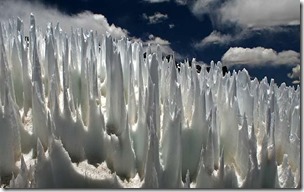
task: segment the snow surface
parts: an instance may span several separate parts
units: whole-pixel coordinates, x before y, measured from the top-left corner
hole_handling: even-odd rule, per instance
[[[14,188],[158,188],[297,188],[301,186],[300,169],[300,88],[287,87],[284,83],[279,86],[275,84],[273,78],[269,83],[266,77],[260,82],[256,79],[251,80],[246,69],[222,75],[222,64],[212,62],[209,73],[204,68],[197,74],[194,58],[190,68],[188,60],[182,63],[179,72],[175,66],[174,54],[169,60],[163,58],[160,46],[153,53],[150,46],[144,47],[140,42],[133,42],[125,38],[117,40],[108,35],[82,29],[72,29],[70,35],[63,32],[58,24],[54,27],[49,23],[46,31],[42,31],[35,23],[35,17],[30,15],[30,31],[25,31],[20,18],[0,24],[0,155],[0,165],[1,185]],[[29,36],[29,42],[25,41],[25,36]]]

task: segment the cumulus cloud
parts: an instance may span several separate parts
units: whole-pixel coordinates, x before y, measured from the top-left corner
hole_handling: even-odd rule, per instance
[[[212,33],[199,42],[193,45],[197,49],[203,48],[209,45],[214,44],[228,44],[232,40],[236,39],[235,38],[228,34],[223,34],[217,31],[213,31]]]
[[[163,54],[163,56],[170,55],[174,55],[177,60],[182,60],[184,57],[180,54],[172,49],[170,45],[171,43],[167,40],[160,38],[162,37],[155,36],[152,34],[149,35],[149,40],[145,41],[142,42],[145,49],[146,48],[147,48],[149,44],[152,51],[156,51],[158,45],[159,45],[161,50]]]
[[[190,10],[197,18],[201,18],[202,15],[206,14],[210,14],[216,12],[216,10],[218,7],[218,5],[221,0],[175,0],[175,3],[178,5],[183,5],[181,6],[187,5]]]
[[[295,65],[300,64],[300,54],[297,52],[291,50],[279,52],[279,53],[272,49],[269,49],[261,47],[249,48],[235,47],[231,47],[223,56],[221,60],[224,64],[229,66],[234,65],[242,64],[245,65],[253,66],[272,65]]]
[[[222,32],[216,30],[212,31],[209,35],[205,37],[201,40],[193,44],[193,47],[198,50],[203,49],[211,45],[215,45],[226,46],[230,45],[234,46],[243,41],[249,39],[253,38],[256,35],[263,35],[266,40],[270,34],[272,39],[274,36],[282,34],[297,35],[299,34],[297,27],[290,27],[276,26],[272,26],[274,27],[260,28],[245,28],[241,30],[236,33],[225,33],[227,34],[221,33]]]
[[[59,11],[55,8],[46,6],[36,1],[32,2],[17,0],[2,0],[0,3],[0,21],[8,21],[8,19],[15,19],[18,17],[23,20],[26,31],[29,29],[29,20],[31,11],[35,16],[37,25],[45,29],[48,22],[55,24],[59,22],[61,28],[66,32],[70,32],[72,26],[75,28],[83,28],[89,30],[96,30],[99,34],[103,33],[108,32],[114,37],[118,38],[128,35],[128,30],[118,27],[113,24],[109,24],[105,16],[98,14],[94,14],[91,12],[87,11],[74,15],[70,15],[64,14]]]
[[[295,80],[291,82],[294,84],[300,84],[300,80]]]
[[[168,19],[168,15],[167,14],[163,14],[159,12],[155,12],[153,15],[149,16],[145,13],[143,13],[143,18],[146,20],[148,20],[148,24],[155,24],[160,23],[167,19]]]
[[[198,16],[198,17],[204,14],[207,14],[211,12],[215,1],[213,0],[196,0],[198,1],[194,1],[190,3],[190,8],[194,15]]]
[[[169,0],[143,0],[150,3],[159,3],[171,1]]]
[[[236,23],[242,26],[249,27],[265,27],[283,25],[300,25],[300,2],[295,0],[256,0],[252,1],[236,0],[231,0],[233,1],[228,1],[219,9],[219,13],[221,17],[220,22],[222,23],[231,22]]]
[[[300,64],[296,65],[296,66],[292,68],[292,72],[288,74],[288,77],[292,79],[297,79],[293,81],[295,82],[293,82],[294,84],[299,83],[299,80],[301,75],[301,71]]]
[[[192,13],[197,17],[201,19],[203,15],[209,14],[210,18],[214,25],[221,26],[228,24],[236,24],[245,28],[250,27],[257,28],[274,26],[295,25],[300,25],[300,2],[295,0],[255,0],[251,1],[237,0],[231,0],[223,2],[222,0],[197,0],[193,1],[187,0],[175,0],[176,3],[180,5],[187,5]]]
[[[149,40],[146,42],[152,44],[166,45],[170,45],[170,42],[161,38],[156,36],[156,37],[152,34],[149,35]]]
[[[171,29],[175,27],[175,25],[173,24],[169,24],[169,28]]]
[[[290,28],[285,26],[299,26],[300,22],[300,4],[298,1],[282,0],[266,0],[268,1],[260,0],[249,1],[239,0],[231,0],[223,2],[222,0],[199,0],[195,1],[179,0],[174,0],[178,3],[177,1],[181,1],[185,3],[196,17],[200,18],[205,15],[209,15],[213,25],[218,31],[213,31],[209,36],[205,37],[200,41],[194,44],[193,43],[195,49],[202,49],[210,45],[216,44],[223,45],[228,45],[232,43],[238,42],[250,37],[255,34],[265,31],[272,33],[278,33],[284,31],[284,33],[288,33]],[[222,33],[223,29],[228,29],[232,33]],[[238,31],[235,35],[235,31],[231,31],[230,29],[237,27]]]

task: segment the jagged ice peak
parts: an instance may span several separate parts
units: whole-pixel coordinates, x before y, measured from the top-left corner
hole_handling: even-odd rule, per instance
[[[174,57],[163,58],[160,46],[154,51],[138,42],[132,42],[126,38],[114,39],[109,35],[81,29],[72,29],[69,35],[62,31],[58,23],[55,27],[48,23],[46,31],[42,31],[35,23],[35,17],[31,15],[28,36],[23,27],[23,22],[19,19],[0,24],[0,144],[0,171],[2,184],[12,188],[77,188],[118,188],[122,187],[135,188],[294,188],[301,187],[300,156],[300,88],[287,87],[284,83],[279,86],[271,80],[269,85],[266,77],[260,82],[256,79],[251,80],[246,69],[222,75],[222,64],[211,62],[209,71],[204,68],[198,73],[194,64],[190,65],[187,60],[176,69]]]

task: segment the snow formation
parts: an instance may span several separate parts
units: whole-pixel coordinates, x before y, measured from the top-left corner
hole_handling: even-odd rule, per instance
[[[160,47],[154,51],[138,42],[132,42],[125,38],[118,40],[114,39],[108,34],[100,35],[96,32],[72,29],[70,35],[63,32],[58,24],[54,27],[49,23],[46,31],[42,31],[35,24],[34,16],[30,15],[30,31],[24,31],[23,24],[20,19],[1,24],[0,29],[0,169],[2,184],[7,183],[11,188],[25,187],[47,188],[51,187],[110,188],[128,187],[169,188],[197,187],[202,188],[272,188],[277,187],[292,188],[301,187],[300,168],[300,88],[287,87],[284,83],[279,86],[271,80],[269,85],[266,76],[260,83],[257,79],[251,80],[246,69],[222,75],[220,61],[215,65],[212,61],[209,73],[204,68],[198,74],[194,65],[189,67],[188,61],[181,65],[180,72],[176,69],[174,56],[169,59],[163,58]]]

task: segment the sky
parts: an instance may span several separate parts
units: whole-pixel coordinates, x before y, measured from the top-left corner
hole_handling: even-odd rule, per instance
[[[69,34],[71,27],[82,27],[89,30],[95,30],[100,34],[108,32],[115,38],[127,37],[131,40],[143,42],[143,44],[160,45],[164,55],[174,54],[178,61],[195,58],[199,63],[209,65],[212,60],[216,62],[221,61],[231,71],[246,68],[252,78],[256,77],[260,80],[266,76],[269,82],[272,77],[279,86],[284,82],[288,85],[297,85],[300,81],[300,65],[301,61],[300,54],[301,47],[300,42],[301,37],[300,14],[300,1],[296,0],[0,0],[0,22],[19,17],[23,20],[26,28],[28,28],[30,12],[34,13],[38,25],[45,29],[48,22],[55,24],[59,22],[62,29]]]

